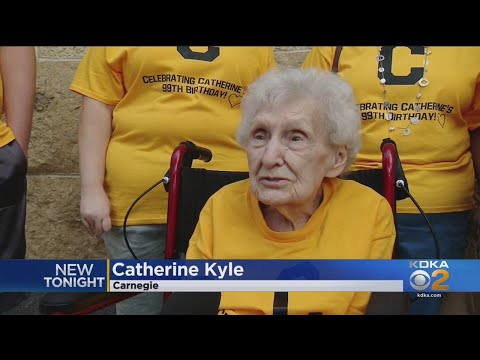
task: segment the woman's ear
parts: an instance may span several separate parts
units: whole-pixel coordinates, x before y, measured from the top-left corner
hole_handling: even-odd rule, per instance
[[[335,177],[339,176],[344,170],[346,165],[347,157],[347,150],[345,146],[341,146],[343,147],[336,148],[338,149],[334,152],[332,161],[332,165],[331,169],[327,172],[326,177],[334,178]]]

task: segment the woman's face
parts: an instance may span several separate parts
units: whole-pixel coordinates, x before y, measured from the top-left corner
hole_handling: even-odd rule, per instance
[[[321,192],[321,185],[324,177],[334,177],[339,175],[345,166],[346,150],[337,150],[330,145],[321,123],[318,119],[313,119],[313,106],[304,101],[293,101],[275,109],[265,108],[258,112],[253,121],[247,145],[247,151],[252,191],[260,202],[270,206],[297,206],[314,202],[319,203]]]

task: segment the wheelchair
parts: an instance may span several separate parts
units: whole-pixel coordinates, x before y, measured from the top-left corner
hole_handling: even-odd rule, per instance
[[[180,259],[185,257],[189,240],[195,228],[201,210],[210,196],[225,185],[248,178],[248,172],[236,172],[209,170],[191,167],[194,160],[210,161],[212,154],[208,149],[202,148],[187,140],[179,144],[172,153],[169,169],[164,179],[164,186],[168,194],[167,230],[165,250],[165,259]],[[396,201],[406,198],[406,194],[399,185],[399,181],[408,186],[401,165],[394,140],[387,138],[382,141],[380,148],[382,155],[382,168],[356,171],[342,175],[342,178],[353,180],[372,188],[387,199],[395,215],[396,212]],[[47,293],[39,303],[40,313],[50,315],[86,315],[136,295],[140,293],[100,293]],[[164,304],[161,315],[190,314],[215,314],[220,300],[220,293],[196,293],[179,292],[164,294]],[[404,314],[407,306],[400,297],[401,293],[373,293],[366,314]],[[395,258],[396,243],[391,258]],[[196,303],[197,309],[191,306]]]

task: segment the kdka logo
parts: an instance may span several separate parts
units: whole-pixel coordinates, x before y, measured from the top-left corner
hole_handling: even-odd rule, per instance
[[[410,284],[413,289],[420,291],[427,290],[431,285],[431,290],[439,291],[443,290],[444,291],[449,289],[449,285],[444,283],[449,280],[449,267],[447,261],[429,260],[409,261],[409,268],[415,269],[410,276]],[[431,281],[433,277],[435,280]]]

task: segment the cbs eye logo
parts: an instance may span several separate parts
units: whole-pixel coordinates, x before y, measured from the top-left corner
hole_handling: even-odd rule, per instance
[[[420,291],[427,289],[430,285],[432,276],[434,278],[440,276],[440,278],[432,282],[431,289],[434,290],[448,290],[450,285],[443,285],[443,283],[449,279],[449,272],[444,269],[437,269],[432,272],[431,276],[424,270],[415,270],[410,276],[410,284],[413,289]]]
[[[416,270],[411,274],[410,279],[410,285],[416,290],[420,290],[418,291],[425,290],[430,284],[431,280],[430,276],[426,271],[422,270]]]

